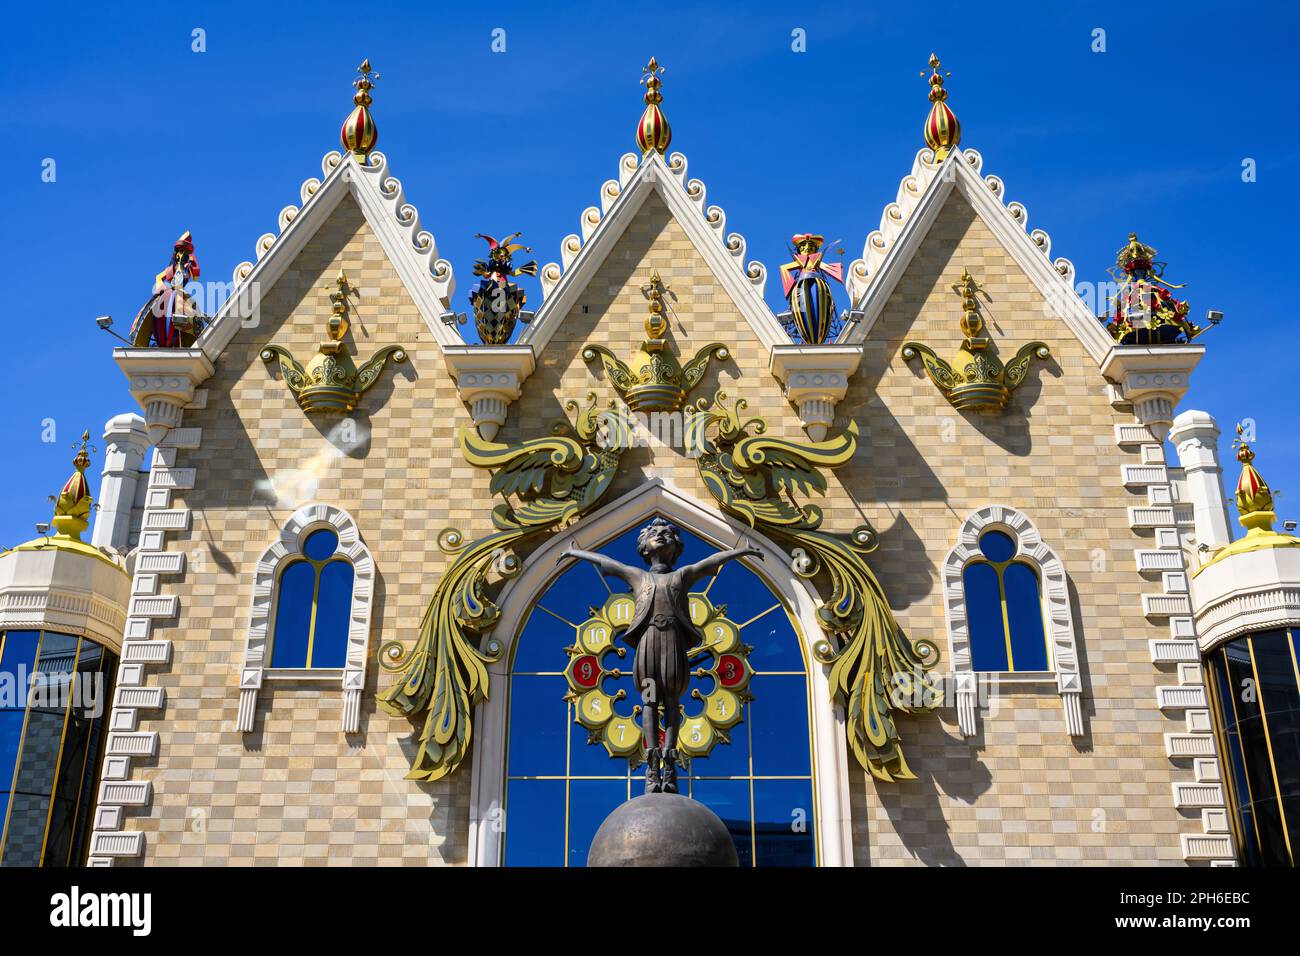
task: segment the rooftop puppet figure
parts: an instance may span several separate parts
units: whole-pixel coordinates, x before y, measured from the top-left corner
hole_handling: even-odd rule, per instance
[[[726,563],[748,555],[763,559],[762,552],[751,546],[716,553],[694,564],[676,570],[672,568],[684,548],[676,527],[657,517],[638,534],[637,551],[650,567],[646,572],[603,556],[574,548],[572,542],[564,556],[591,562],[604,574],[622,579],[630,585],[635,601],[631,623],[621,636],[634,650],[634,680],[643,697],[642,724],[647,763],[646,793],[677,793],[677,736],[680,717],[679,700],[690,682],[687,651],[702,642],[703,636],[691,621],[687,591],[692,583],[715,574]],[[658,747],[658,723],[662,712],[665,730],[663,750]]]

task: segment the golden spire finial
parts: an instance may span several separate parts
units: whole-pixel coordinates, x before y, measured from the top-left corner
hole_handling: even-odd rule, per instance
[[[343,269],[341,267],[335,280],[336,290],[330,293],[329,297],[331,301],[331,315],[327,321],[327,331],[331,341],[340,342],[349,329],[348,308],[348,297],[351,291],[348,280]]]
[[[1266,482],[1252,464],[1255,454],[1248,439],[1246,439],[1243,425],[1239,423],[1236,429],[1238,437],[1233,440],[1237,448],[1236,457],[1243,465],[1236,491],[1236,500],[1239,513],[1239,523],[1249,529],[1271,530],[1275,518],[1273,493]]]
[[[647,88],[643,98],[646,106],[638,125],[636,136],[638,145],[644,156],[652,152],[665,153],[671,141],[671,128],[659,105],[662,101],[661,84],[660,78],[665,71],[657,62],[656,58],[652,56],[642,71],[641,83]]]
[[[929,99],[932,105],[924,127],[925,142],[934,152],[934,162],[941,163],[960,142],[961,128],[953,111],[946,105],[947,93],[943,85],[945,76],[951,76],[951,72],[940,73],[940,61],[936,53],[931,53],[929,60],[931,74],[929,78]],[[926,76],[923,70],[920,75]]]
[[[81,437],[79,448],[72,462],[75,471],[66,481],[57,497],[53,499],[56,503],[52,523],[59,535],[79,540],[81,534],[89,525],[89,515],[92,503],[88,482],[84,473],[91,463],[87,448],[91,434],[86,430]]]
[[[357,91],[353,98],[355,106],[342,125],[340,135],[343,148],[352,153],[357,160],[364,165],[368,155],[377,143],[378,135],[369,107],[373,101],[370,92],[379,76],[371,67],[370,62],[367,57],[356,70],[360,77],[352,82]]]
[[[962,315],[960,326],[965,337],[965,347],[974,351],[984,349],[988,344],[988,338],[980,335],[984,324],[979,309],[977,294],[984,290],[964,266],[961,279],[950,287],[962,298]]]
[[[653,340],[662,339],[667,331],[668,324],[665,314],[665,294],[670,291],[670,287],[664,283],[656,268],[652,273],[648,282],[641,287],[641,292],[649,300],[648,313],[645,323],[645,327],[648,337]]]

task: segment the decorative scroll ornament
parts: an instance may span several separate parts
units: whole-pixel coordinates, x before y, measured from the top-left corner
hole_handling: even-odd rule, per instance
[[[207,322],[196,302],[185,291],[186,284],[197,279],[200,274],[191,233],[187,230],[175,241],[172,259],[167,267],[157,274],[150,299],[140,310],[134,320],[130,335],[132,346],[138,348],[191,348]]]
[[[340,134],[341,142],[344,150],[353,154],[360,164],[365,165],[369,153],[376,147],[378,140],[377,128],[369,109],[373,101],[369,91],[374,88],[374,82],[380,75],[372,70],[368,58],[356,69],[360,77],[352,82],[357,91],[353,98],[355,107],[342,124]]]
[[[457,556],[436,587],[423,618],[417,640],[409,651],[396,641],[386,642],[379,651],[380,664],[387,670],[401,670],[400,680],[377,695],[380,706],[396,716],[426,715],[407,779],[435,781],[455,771],[469,752],[473,706],[487,698],[489,687],[487,665],[498,659],[503,646],[489,635],[499,619],[499,608],[487,594],[489,572],[509,579],[521,568],[514,548],[572,523],[598,504],[616,476],[623,442],[602,446],[598,433],[603,414],[591,392],[584,408],[570,400],[565,408],[576,413],[573,424],[563,420],[551,425],[551,436],[508,445],[482,440],[472,427],[462,427],[459,444],[468,463],[493,470],[489,492],[507,499],[492,510],[495,532],[467,544],[455,529],[444,529],[437,538],[442,551]]]
[[[570,689],[566,699],[575,702],[575,720],[590,732],[590,744],[602,743],[612,757],[625,757],[633,766],[645,759],[639,703],[626,715],[617,713],[616,702],[639,697],[630,670],[605,668],[607,654],[625,657],[627,649],[616,640],[632,621],[635,601],[631,593],[612,594],[600,609],[591,608],[591,617],[578,628],[576,645],[565,649],[570,658],[564,673]],[[712,678],[708,695],[695,688],[690,696],[703,702],[699,715],[688,716],[682,706],[676,746],[684,758],[706,757],[717,743],[730,744],[728,731],[742,720],[743,704],[753,698],[747,690],[753,671],[747,659],[752,647],[741,642],[739,626],[727,618],[725,605],[715,607],[703,593],[690,593],[688,600],[692,623],[704,634],[704,641],[687,654],[695,666],[691,676]],[[626,683],[610,695],[606,687]]]
[[[509,343],[526,300],[526,294],[519,286],[509,282],[509,278],[524,274],[536,277],[539,268],[534,260],[516,268],[512,264],[512,253],[519,251],[531,252],[530,247],[510,242],[522,234],[517,232],[499,242],[491,236],[476,234],[489,244],[489,256],[487,260],[477,260],[473,267],[473,275],[481,277],[479,285],[468,294],[475,317],[475,322],[481,343],[487,345],[500,345]]]
[[[652,57],[644,68],[643,66],[641,83],[647,88],[644,97],[646,107],[638,124],[636,135],[637,144],[643,155],[655,152],[664,155],[671,142],[671,128],[659,104],[664,100],[661,93],[661,79],[664,69],[658,65],[656,58]]]
[[[1171,291],[1185,286],[1169,284],[1162,277],[1167,263],[1154,260],[1158,250],[1140,242],[1136,233],[1130,233],[1127,245],[1117,252],[1116,264],[1107,271],[1118,284],[1118,289],[1110,304],[1109,315],[1099,317],[1108,331],[1121,345],[1187,344],[1209,328],[1197,326],[1187,318],[1190,311],[1189,302],[1175,298]],[[1217,324],[1213,317],[1219,313],[1212,313],[1211,322]]]
[[[964,268],[961,281],[951,287],[961,297],[963,314],[959,324],[965,338],[951,365],[942,359],[929,347],[917,342],[906,342],[901,353],[906,362],[920,356],[929,377],[956,409],[997,412],[1004,410],[1013,391],[1025,380],[1031,359],[1047,359],[1051,352],[1044,342],[1034,341],[1022,346],[1012,360],[1004,366],[991,348],[991,340],[984,334],[984,322],[980,314],[977,294],[984,290]]]
[[[647,338],[628,366],[606,348],[598,345],[588,345],[583,352],[584,361],[591,363],[600,359],[613,385],[633,412],[674,411],[680,410],[688,394],[698,383],[706,372],[712,357],[724,362],[730,355],[725,344],[714,342],[702,347],[691,360],[682,366],[667,338],[668,324],[665,314],[665,294],[670,291],[655,269],[648,283],[640,289],[649,302],[648,313],[645,323]]]
[[[792,237],[792,261],[781,266],[780,270],[783,292],[790,306],[790,323],[793,336],[803,343],[818,345],[824,344],[838,334],[838,316],[829,280],[843,283],[843,263],[825,263],[822,248],[824,237],[820,235],[800,234]]]
[[[931,74],[929,79],[930,91],[928,97],[932,105],[924,127],[925,142],[934,153],[934,163],[941,163],[960,142],[961,128],[956,116],[946,102],[948,93],[944,88],[944,78],[951,75],[950,71],[940,74],[941,63],[936,53],[931,53],[929,60]],[[926,72],[922,71],[920,75],[924,77]]]
[[[880,585],[862,556],[878,546],[876,532],[868,525],[859,526],[846,538],[820,530],[824,514],[815,504],[798,504],[795,494],[826,493],[827,483],[819,468],[835,468],[848,462],[856,451],[858,428],[852,420],[844,433],[830,440],[807,443],[765,438],[766,423],[758,418],[743,420],[744,398],[727,407],[725,392],[718,391],[711,404],[701,399],[691,420],[691,447],[701,450],[696,460],[701,478],[722,509],[791,544],[794,571],[808,580],[821,579],[829,586],[829,597],[818,607],[817,616],[828,636],[813,648],[817,659],[831,666],[829,680],[833,700],[846,710],[848,743],[860,764],[880,780],[912,779],[894,721],[894,712],[926,713],[941,702],[942,693],[928,673],[940,659],[937,644],[924,639],[911,641],[903,635]]]
[[[350,412],[356,407],[362,395],[376,383],[390,357],[396,363],[406,362],[407,354],[403,347],[395,345],[380,349],[358,369],[342,340],[349,329],[348,298],[355,290],[351,288],[344,273],[341,269],[336,280],[337,289],[330,294],[332,313],[327,322],[328,339],[319,346],[318,352],[305,367],[299,364],[288,350],[278,345],[266,345],[259,354],[268,364],[278,357],[283,378],[304,411],[327,411]]]

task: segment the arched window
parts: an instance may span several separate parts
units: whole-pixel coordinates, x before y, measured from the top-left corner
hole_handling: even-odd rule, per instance
[[[592,565],[581,563],[566,570],[537,600],[515,645],[509,683],[505,802],[504,861],[507,865],[582,866],[598,825],[619,804],[644,792],[644,768],[614,755],[576,720],[575,702],[564,674],[580,629],[596,609],[627,588],[621,580],[603,577]],[[731,563],[692,591],[738,627],[752,669],[740,721],[724,731],[729,740],[681,765],[680,791],[711,807],[731,830],[742,866],[815,865],[817,858],[807,669],[799,638],[785,609],[761,579],[741,564]],[[637,698],[631,679],[631,649],[619,641],[602,662],[604,691],[614,699],[615,721],[632,719]],[[701,714],[715,681],[693,662],[695,676],[684,700],[683,740],[691,718]],[[620,561],[638,564],[635,527],[598,550]],[[697,561],[713,551],[712,546],[680,527],[685,548],[679,564]]]
[[[241,678],[237,730],[252,733],[258,692],[264,680],[321,682],[340,679],[343,692],[342,731],[349,734],[358,732],[361,694],[364,684],[375,568],[369,551],[361,540],[356,523],[348,513],[331,505],[315,504],[302,507],[293,514],[257,563]]]
[[[1061,696],[1069,735],[1081,736],[1084,732],[1073,616],[1064,566],[1026,515],[1005,505],[988,505],[972,513],[961,526],[957,542],[943,564],[943,579],[957,718],[963,736],[976,734],[976,704],[981,694],[1015,692],[1016,685],[1053,682]]]
[[[1016,543],[1006,531],[991,529],[983,532],[977,541],[981,556],[970,561],[963,570],[963,581],[968,614],[972,669],[978,671],[1021,672],[1043,672],[1052,669],[1044,624],[1041,585],[1036,569],[1024,561],[1015,559]]]
[[[342,668],[346,660],[348,630],[353,588],[353,567],[347,559],[335,556],[339,540],[333,528],[321,528],[308,534],[302,546],[303,557],[292,561],[286,565],[279,578],[270,667],[275,668]]]

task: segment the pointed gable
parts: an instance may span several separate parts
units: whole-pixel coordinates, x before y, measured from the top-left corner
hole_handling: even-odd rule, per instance
[[[840,341],[861,344],[869,335],[898,284],[954,193],[962,198],[1034,285],[1051,311],[1074,334],[1100,368],[1113,350],[1113,342],[1073,288],[1074,266],[1067,258],[1050,259],[1051,237],[1040,228],[1027,233],[1028,212],[1017,202],[1005,203],[1005,185],[994,175],[981,176],[983,160],[978,151],[955,149],[941,165],[933,165],[929,149],[917,152],[912,173],[901,181],[896,201],[885,207],[879,228],[868,236],[862,257],[850,265],[846,280],[855,308],[863,312],[862,321],[847,326]]]

